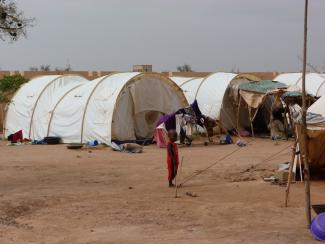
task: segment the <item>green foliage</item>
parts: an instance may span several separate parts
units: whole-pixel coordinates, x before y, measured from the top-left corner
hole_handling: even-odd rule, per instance
[[[4,76],[4,78],[2,79],[0,79],[0,103],[5,103],[10,101],[10,98],[14,92],[16,92],[20,87],[20,86],[28,81],[29,80],[20,75],[14,75],[12,76]]]
[[[180,72],[192,72],[193,71],[190,65],[186,64],[185,64],[181,66],[176,67],[178,68],[176,69]]]

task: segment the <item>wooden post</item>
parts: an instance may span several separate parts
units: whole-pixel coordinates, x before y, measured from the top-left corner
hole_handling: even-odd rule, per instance
[[[253,116],[252,121],[254,121],[258,113],[261,106],[260,106],[258,107],[257,107]]]
[[[305,0],[304,23],[304,35],[303,58],[303,62],[302,85],[302,140],[302,144],[300,148],[303,153],[302,158],[303,158],[304,166],[304,171],[305,193],[305,202],[306,212],[307,228],[310,228],[311,220],[311,214],[310,191],[310,177],[308,157],[307,144],[307,131],[306,114],[307,110],[306,103],[306,74],[307,52],[307,36],[308,14],[308,0]]]
[[[289,167],[289,173],[288,180],[285,193],[285,206],[286,208],[288,204],[288,200],[290,188],[292,179],[293,167],[296,154],[297,143],[297,139],[296,138],[294,145],[292,149],[293,150],[292,152],[292,156]]]
[[[252,136],[254,137],[254,133],[253,122],[252,118],[251,111],[252,108],[248,106],[249,114],[250,123]]]
[[[239,137],[240,137],[240,133],[239,122],[239,118],[241,103],[241,98],[242,100],[241,95],[239,95],[239,99],[237,111],[237,132]]]
[[[4,106],[6,106],[2,103],[0,104],[1,110],[1,115],[0,115],[2,119],[1,124],[2,122],[2,140],[6,139],[5,138],[5,131],[4,127],[5,129],[5,123],[4,125],[5,121],[4,116],[5,112],[4,111]]]

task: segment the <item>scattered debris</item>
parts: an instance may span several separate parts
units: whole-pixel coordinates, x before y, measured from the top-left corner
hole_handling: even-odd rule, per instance
[[[244,140],[238,139],[236,143],[237,146],[242,147],[247,146],[247,144]]]
[[[277,179],[273,176],[269,177],[266,177],[262,179],[266,182],[273,182]]]
[[[81,149],[83,146],[83,144],[77,143],[70,143],[72,144],[68,144],[67,147],[69,149]]]
[[[88,146],[92,146],[93,147],[99,145],[99,142],[96,140],[92,141],[90,141],[85,144]]]
[[[287,162],[285,163],[283,163],[279,164],[278,170],[274,172],[274,173],[272,176],[263,178],[264,181],[267,182],[271,182],[271,184],[286,185],[288,181],[289,173],[289,163]],[[294,183],[294,181],[295,177],[293,173],[293,175],[292,178]]]
[[[186,192],[186,195],[192,197],[198,197],[198,195],[194,193],[190,192]]]
[[[233,141],[230,135],[228,134],[226,135],[224,135],[220,137],[220,145],[225,145],[234,143],[233,142]]]
[[[141,145],[134,143],[127,143],[121,144],[119,145],[113,142],[112,141],[111,148],[112,146],[112,150],[121,152],[134,153],[142,153],[143,151],[143,147]]]

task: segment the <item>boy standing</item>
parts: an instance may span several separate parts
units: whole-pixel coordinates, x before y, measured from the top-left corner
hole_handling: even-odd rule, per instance
[[[178,165],[179,165],[178,149],[176,144],[175,143],[176,139],[177,141],[177,132],[174,130],[170,130],[169,132],[168,130],[168,135],[169,141],[167,145],[167,157],[168,175],[169,187],[174,187],[173,181],[177,174]]]

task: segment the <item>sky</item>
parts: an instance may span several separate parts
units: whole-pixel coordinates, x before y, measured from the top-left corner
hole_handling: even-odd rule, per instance
[[[190,65],[194,71],[274,71],[287,72],[300,71],[302,64],[298,57],[302,57],[304,0],[55,0],[16,0],[18,7],[24,11],[25,15],[36,18],[35,26],[29,29],[27,39],[21,39],[14,43],[0,42],[0,70],[27,70],[31,67],[45,65],[62,68],[70,64],[73,70],[109,70],[124,71],[131,70],[133,64],[152,64],[154,71],[174,71],[176,67],[185,63]],[[308,62],[320,69],[325,69],[325,0],[309,0],[308,50]]]

